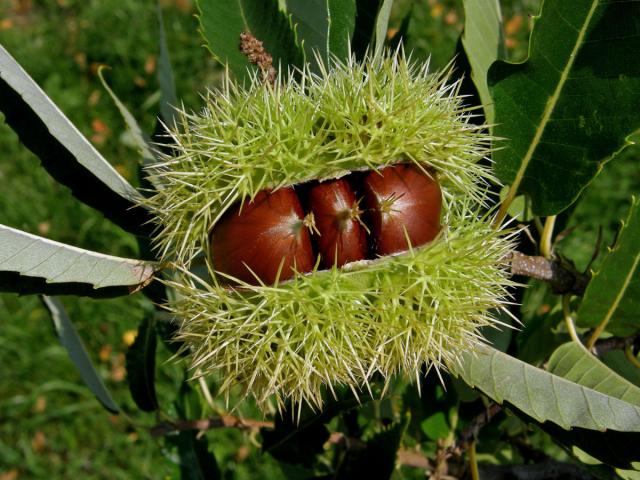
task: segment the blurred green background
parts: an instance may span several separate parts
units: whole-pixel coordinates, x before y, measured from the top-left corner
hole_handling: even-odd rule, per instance
[[[154,415],[137,412],[128,394],[124,356],[145,310],[152,306],[141,294],[114,300],[62,299],[108,387],[127,415],[109,416],[82,383],[64,349],[59,345],[47,313],[37,298],[1,294],[0,305],[0,480],[76,478],[91,479],[169,478],[176,474],[175,453],[145,432],[156,420]],[[128,143],[123,120],[96,75],[99,65],[110,66],[106,79],[148,133],[153,130],[159,99],[157,75],[158,29],[155,1],[85,0],[0,0],[0,41],[90,141],[130,181],[136,185],[138,154]],[[110,224],[98,213],[76,201],[65,187],[57,185],[39,165],[38,159],[20,145],[15,134],[0,121],[0,223],[77,246],[115,255],[136,257],[138,248],[135,238]],[[199,109],[201,91],[220,82],[221,71],[202,46],[192,0],[165,0],[161,2],[178,93],[186,109]],[[445,65],[452,58],[464,20],[460,1],[398,0],[393,12],[390,35],[398,28],[405,15],[411,10],[407,51],[414,51],[414,58],[430,58],[435,68]],[[571,221],[582,233],[564,242],[563,248],[576,252],[582,262],[589,258],[598,226],[587,223],[595,218],[613,219],[623,217],[629,191],[637,190],[640,175],[636,150],[609,168],[589,191],[590,199],[579,206]],[[210,432],[209,440],[229,478],[274,478],[280,470],[269,457],[254,455],[257,443],[249,435],[234,431]],[[525,58],[531,15],[538,10],[539,0],[511,0],[504,3],[506,43],[512,60]],[[168,361],[170,353],[159,346],[158,366],[161,403],[170,404],[183,377],[183,366]],[[606,232],[612,237],[616,222],[610,220]]]

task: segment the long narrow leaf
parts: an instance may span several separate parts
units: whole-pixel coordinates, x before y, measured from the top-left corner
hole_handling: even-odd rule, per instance
[[[163,121],[170,126],[174,126],[176,119],[176,112],[175,108],[178,104],[176,89],[169,53],[161,6],[158,2],[157,7],[157,13],[159,29],[159,46],[158,69],[158,79],[161,93],[160,106],[160,114]]]
[[[493,103],[487,83],[487,74],[492,62],[505,58],[502,27],[502,18],[499,0],[464,0],[465,22],[462,38],[462,44],[471,69],[471,77],[476,88],[483,106],[487,123],[492,124],[494,120]]]
[[[148,211],[136,205],[141,198],[140,193],[125,180],[100,154],[85,138],[4,48],[0,44],[0,110],[4,113],[6,121],[18,135],[22,143],[41,159],[43,165],[55,179],[69,188],[76,197],[88,205],[98,210],[115,223],[126,230],[141,235],[149,235],[152,227],[147,223],[150,218]]]
[[[155,162],[155,157],[151,149],[148,137],[143,132],[134,116],[130,112],[109,86],[104,77],[103,73],[104,67],[100,67],[98,70],[98,76],[103,86],[110,96],[116,105],[120,113],[123,118],[137,149],[141,156],[142,164],[150,164]]]
[[[82,249],[44,238],[5,226],[0,224],[0,288],[4,291],[24,293],[49,293],[53,292],[97,296],[102,296],[106,293],[115,293],[126,294],[137,290],[151,281],[156,266],[154,263],[112,256]],[[13,279],[14,284],[6,284],[7,279]]]
[[[377,15],[375,29],[375,37],[374,58],[379,58],[382,54],[387,34],[389,20],[393,4],[393,0],[383,0],[382,5]]]
[[[110,412],[115,413],[119,413],[119,408],[106,388],[101,378],[95,368],[79,336],[65,310],[61,302],[56,297],[41,296],[41,298],[51,315],[54,327],[59,337],[61,343],[67,351],[72,361],[78,370],[83,381],[96,397],[101,404]]]
[[[139,327],[137,335],[135,340],[128,350],[126,356],[126,361],[127,379],[132,397],[140,409],[144,411],[150,412],[158,409],[158,404],[155,386],[155,361],[157,340],[155,326],[152,315],[144,318]]]

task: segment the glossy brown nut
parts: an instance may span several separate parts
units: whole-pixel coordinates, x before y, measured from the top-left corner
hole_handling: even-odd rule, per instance
[[[414,165],[401,164],[368,173],[364,180],[364,205],[367,210],[367,218],[375,254],[381,256],[408,250],[407,235],[413,248],[433,240],[440,230],[440,215],[442,203],[442,194],[434,172],[429,176]]]
[[[366,258],[368,248],[365,230],[359,222],[359,210],[355,194],[347,181],[342,179],[315,184],[309,191],[309,204],[314,217],[316,230],[319,235],[316,242],[321,261],[321,268],[339,267],[349,262],[360,260]]]
[[[253,202],[247,203],[241,208],[236,207],[229,212],[216,224],[211,235],[211,254],[215,270],[232,276],[247,283],[255,285],[259,284],[254,274],[258,276],[265,285],[274,284],[282,262],[280,281],[287,280],[294,276],[295,271],[303,273],[311,271],[314,265],[314,259],[309,232],[303,223],[304,214],[298,197],[293,188],[284,188],[273,192],[260,191]]]

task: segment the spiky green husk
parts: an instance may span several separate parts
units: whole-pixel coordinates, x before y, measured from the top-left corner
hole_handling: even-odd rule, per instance
[[[487,153],[491,139],[482,127],[470,123],[471,115],[458,95],[459,83],[450,83],[447,74],[429,75],[426,66],[408,63],[401,55],[395,55],[374,63],[336,64],[318,76],[305,72],[270,89],[256,81],[245,91],[228,81],[223,90],[208,96],[206,109],[199,115],[182,114],[182,129],[174,134],[176,155],[149,170],[153,181],[164,186],[146,202],[159,221],[156,245],[163,257],[178,266],[178,272],[170,283],[177,296],[167,307],[182,321],[178,337],[192,354],[194,370],[204,375],[214,373],[222,380],[222,392],[237,386],[264,406],[273,398],[280,405],[289,400],[321,407],[323,395],[337,385],[347,385],[357,393],[366,389],[375,374],[387,380],[401,371],[417,376],[421,365],[444,369],[480,342],[479,327],[497,324],[491,312],[503,306],[509,281],[504,260],[513,247],[509,237],[493,229],[479,213],[486,205],[485,187],[494,179],[480,161]],[[401,162],[413,162],[421,167],[436,170],[443,193],[442,233],[431,243],[401,255],[350,264],[338,269],[312,272],[276,286],[246,286],[235,290],[218,283],[216,271],[205,281],[188,272],[201,252],[209,263],[209,233],[226,210],[237,201],[246,201],[265,188],[277,188],[317,179],[336,178],[355,170],[376,169]]]
[[[208,95],[205,109],[198,115],[182,114],[182,130],[174,133],[175,155],[148,169],[152,181],[165,186],[146,202],[158,218],[158,232],[156,245],[163,259],[175,259],[188,265],[200,252],[206,252],[209,231],[225,211],[236,202],[249,199],[265,188],[276,188],[317,179],[336,178],[355,170],[374,169],[401,162],[414,162],[424,168],[431,167],[438,171],[446,202],[461,196],[483,201],[483,189],[491,175],[487,168],[477,162],[487,154],[490,137],[470,121],[472,115],[458,94],[459,82],[450,83],[448,74],[429,74],[425,65],[408,63],[401,55],[397,54],[379,62],[336,64],[320,75],[302,72],[300,78],[291,77],[274,88],[267,88],[256,80],[244,91],[228,80],[223,89]]]
[[[321,408],[323,393],[337,385],[348,385],[358,394],[376,373],[388,381],[400,371],[417,376],[423,363],[439,368],[454,364],[462,351],[472,350],[480,341],[478,328],[497,324],[490,310],[501,307],[506,300],[507,274],[504,259],[513,246],[511,240],[493,229],[465,202],[462,207],[450,210],[445,218],[446,227],[439,238],[431,244],[400,255],[352,264],[347,268],[327,270],[297,276],[291,281],[276,286],[248,287],[240,294],[214,283],[204,284],[184,272],[174,284],[179,298],[169,308],[183,319],[178,338],[187,344],[193,355],[193,365],[204,374],[217,373],[222,380],[221,391],[226,392],[236,385],[264,406],[273,395],[279,405],[288,400],[298,403],[304,401]]]

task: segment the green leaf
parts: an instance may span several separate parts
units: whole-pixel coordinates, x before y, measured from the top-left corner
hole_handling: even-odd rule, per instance
[[[156,267],[154,263],[112,256],[85,250],[24,232],[0,224],[0,291],[23,293],[60,293],[95,296],[116,296],[132,293],[145,286],[152,278]]]
[[[513,185],[514,190],[531,196],[533,212],[537,215],[554,215],[567,208],[600,170],[605,162],[628,144],[626,138],[640,126],[640,71],[636,60],[640,45],[640,36],[637,31],[637,20],[640,16],[640,2],[592,0],[545,0],[531,37],[529,59],[523,64],[514,64],[498,61],[489,69],[489,86],[494,101],[496,126],[492,132],[498,137],[507,139],[493,155],[496,173],[503,182]]]
[[[573,342],[569,342],[562,345],[554,352],[548,362],[548,370],[554,374],[604,394],[611,398],[619,399],[636,406],[640,405],[640,389],[616,373],[587,351],[584,347]],[[569,448],[575,446],[601,461],[622,468],[630,468],[632,462],[640,460],[640,451],[636,448],[640,438],[638,433],[628,432],[608,431],[604,433],[578,428],[567,431],[546,422],[540,427],[549,433],[554,440]]]
[[[356,0],[328,0],[329,10],[329,53],[336,56],[339,59],[344,60],[348,59],[350,52],[350,44],[355,28]]]
[[[54,327],[62,345],[67,351],[72,361],[78,370],[83,381],[107,411],[115,414],[119,413],[119,408],[109,393],[94,366],[79,336],[67,314],[61,302],[56,298],[42,295],[42,300],[51,315]]]
[[[315,412],[307,407],[298,407],[294,410],[286,409],[276,417],[274,430],[263,428],[261,434],[263,438],[262,447],[263,451],[269,453],[275,458],[281,461],[293,464],[301,464],[309,468],[315,463],[317,455],[323,452],[323,445],[329,438],[329,431],[325,425],[336,416],[360,405],[357,399],[347,394],[344,399],[334,400],[327,403],[321,412]]]
[[[126,361],[127,379],[132,398],[141,410],[149,412],[159,409],[156,393],[155,384],[155,361],[157,340],[153,316],[147,316],[142,321],[139,327],[135,340],[126,353]]]
[[[179,456],[180,476],[180,480],[215,480],[223,478],[215,457],[208,449],[208,441],[206,436],[198,437],[198,432],[191,430],[189,431],[181,431],[178,435],[167,437],[167,441],[177,447]]]
[[[550,357],[547,368],[549,372],[599,392],[619,399],[631,404],[640,406],[640,389],[624,378],[617,374],[584,348],[574,342],[568,342],[559,347]]]
[[[400,45],[406,45],[408,40],[408,35],[409,27],[413,13],[414,4],[412,3],[410,7],[408,12],[404,16],[400,26],[397,31],[389,41],[389,49],[393,51],[397,50]]]
[[[384,45],[387,35],[388,25],[392,7],[394,2],[393,0],[383,0],[376,19],[375,30],[375,45],[373,51],[374,60],[380,58],[383,52]]]
[[[640,214],[639,201],[635,200],[632,205],[629,214],[620,231],[615,245],[603,262],[601,268],[590,281],[579,309],[577,321],[579,325],[594,327],[602,323],[606,326],[606,330],[616,335],[625,336],[635,333],[640,327],[640,271],[639,267],[640,259]]]
[[[356,0],[356,14],[354,31],[352,43],[352,50],[358,60],[362,60],[366,52],[370,47],[374,33],[374,27],[376,23],[376,17],[383,0]]]
[[[323,63],[327,65],[330,53],[342,60],[348,59],[349,43],[355,24],[355,0],[286,0],[287,12],[291,14],[292,21],[296,28],[297,37],[302,43],[307,59],[317,72],[318,66],[315,55],[318,54]]]
[[[593,430],[615,430],[621,432],[640,432],[640,407],[580,385],[530,365],[485,345],[479,349],[476,354],[466,353],[463,357],[462,364],[453,371],[454,375],[459,375],[469,385],[478,389],[498,403],[507,402],[538,422],[551,422],[565,429],[576,427]]]
[[[430,439],[435,440],[447,437],[452,429],[449,426],[444,412],[440,411],[435,413],[424,419],[421,423],[421,429]]]
[[[176,112],[175,107],[178,107],[178,102],[172,66],[170,59],[161,6],[159,2],[157,5],[157,12],[159,32],[158,79],[161,93],[160,106],[160,115],[162,119],[167,125],[172,126],[176,123]]]
[[[637,386],[640,387],[640,369],[639,369],[629,361],[625,354],[622,350],[612,350],[605,353],[602,357],[603,362],[610,368],[623,377]]]
[[[116,105],[124,121],[136,147],[141,156],[143,165],[155,163],[155,157],[151,150],[148,138],[142,131],[138,123],[135,118],[121,101],[110,87],[104,78],[103,71],[106,67],[102,66],[98,68],[98,76],[103,86],[110,96]]]
[[[374,435],[367,441],[364,449],[348,451],[338,470],[336,480],[344,480],[356,478],[379,479],[391,478],[394,471],[397,457],[397,452],[400,447],[403,437],[410,422],[410,416],[408,412],[401,421],[396,422]]]
[[[296,43],[296,37],[289,20],[278,8],[278,2],[273,0],[197,0],[201,33],[206,41],[209,49],[216,59],[227,66],[241,82],[248,78],[249,69],[255,71],[255,67],[250,65],[245,55],[239,51],[240,33],[247,31],[251,33],[262,42],[267,52],[272,55],[275,69],[279,66],[285,73],[290,65],[302,67],[304,60],[304,55],[301,49]]]
[[[152,230],[150,213],[137,205],[142,198],[141,194],[122,177],[83,136],[2,46],[0,44],[0,110],[4,113],[6,122],[17,134],[24,145],[40,158],[45,169],[59,182],[70,188],[73,194],[80,200],[101,212],[109,219],[127,231],[142,235],[149,235]]]
[[[502,24],[502,15],[499,0],[464,0],[465,24],[461,41],[471,68],[471,78],[477,90],[484,109],[486,122],[490,124],[494,123],[494,113],[493,102],[487,82],[487,73],[492,63],[499,59],[505,58]]]

